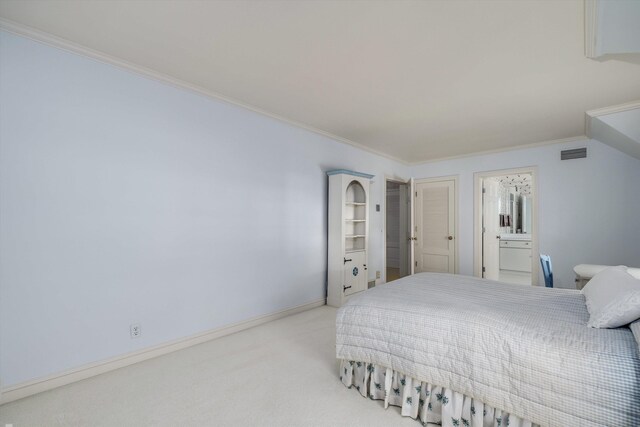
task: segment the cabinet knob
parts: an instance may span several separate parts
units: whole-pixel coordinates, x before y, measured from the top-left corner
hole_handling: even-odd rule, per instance
[[[449,240],[453,240],[453,236],[448,236],[447,239]]]

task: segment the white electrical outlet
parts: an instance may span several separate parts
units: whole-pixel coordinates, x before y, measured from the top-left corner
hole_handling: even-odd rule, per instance
[[[140,337],[141,333],[141,325],[138,323],[134,324],[131,324],[130,327],[130,334],[131,338],[136,338]]]
[[[380,279],[381,277],[381,273],[380,271],[376,271],[376,279]]]

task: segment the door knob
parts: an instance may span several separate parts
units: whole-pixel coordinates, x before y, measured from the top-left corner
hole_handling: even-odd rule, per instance
[[[448,240],[453,240],[453,236],[448,236],[448,238],[447,236]]]

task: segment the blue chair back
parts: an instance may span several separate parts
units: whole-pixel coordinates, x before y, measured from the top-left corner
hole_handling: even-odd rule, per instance
[[[551,259],[549,255],[540,254],[540,259],[544,276],[545,282],[545,287],[553,287],[553,277]]]

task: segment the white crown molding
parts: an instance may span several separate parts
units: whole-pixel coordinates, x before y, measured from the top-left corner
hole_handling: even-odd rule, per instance
[[[544,141],[540,142],[515,146],[511,146],[497,149],[493,149],[447,157],[432,159],[425,161],[413,162],[408,165],[410,166],[414,166],[450,160],[453,160],[465,158],[499,153],[526,149],[549,145],[569,143],[579,141],[585,141],[589,139],[586,135],[578,136],[560,139]]]
[[[0,29],[42,43],[80,55],[139,74],[151,79],[182,89],[186,90],[251,111],[256,113],[323,136],[355,147],[365,151],[394,161],[408,166],[408,162],[354,141],[308,125],[269,112],[218,93],[173,77],[90,48],[84,46],[71,41],[0,17]]]
[[[585,112],[585,133],[587,137],[592,138],[592,119],[597,117],[602,116],[638,109],[640,108],[640,101],[633,101],[633,102],[611,106],[598,109],[590,110]]]
[[[623,112],[640,108],[640,100],[634,101],[628,103],[605,107],[603,108],[586,111],[586,115],[589,117],[596,117],[601,116]]]
[[[383,157],[406,166],[410,166],[481,155],[517,150],[545,145],[568,142],[584,139],[584,136],[549,141],[482,151],[453,156],[413,162],[402,159],[374,149],[362,144],[304,124],[286,118],[249,105],[201,87],[153,70],[149,69],[92,49],[76,43],[4,18],[0,18],[0,29],[26,38],[102,62],[172,86],[251,111],[328,138],[360,149],[378,156]],[[625,110],[616,110],[608,113],[620,111]]]
[[[596,58],[599,56],[597,50],[597,16],[598,0],[584,0],[585,28],[585,56],[589,58]]]
[[[591,116],[587,113],[585,113],[585,134],[588,138],[592,139],[593,138],[592,131],[592,116]]]
[[[38,379],[0,389],[0,405],[95,376],[127,366],[196,345],[282,318],[325,305],[327,299],[323,298],[312,302],[260,316],[236,323],[158,345],[146,348],[98,362],[93,363]]]

